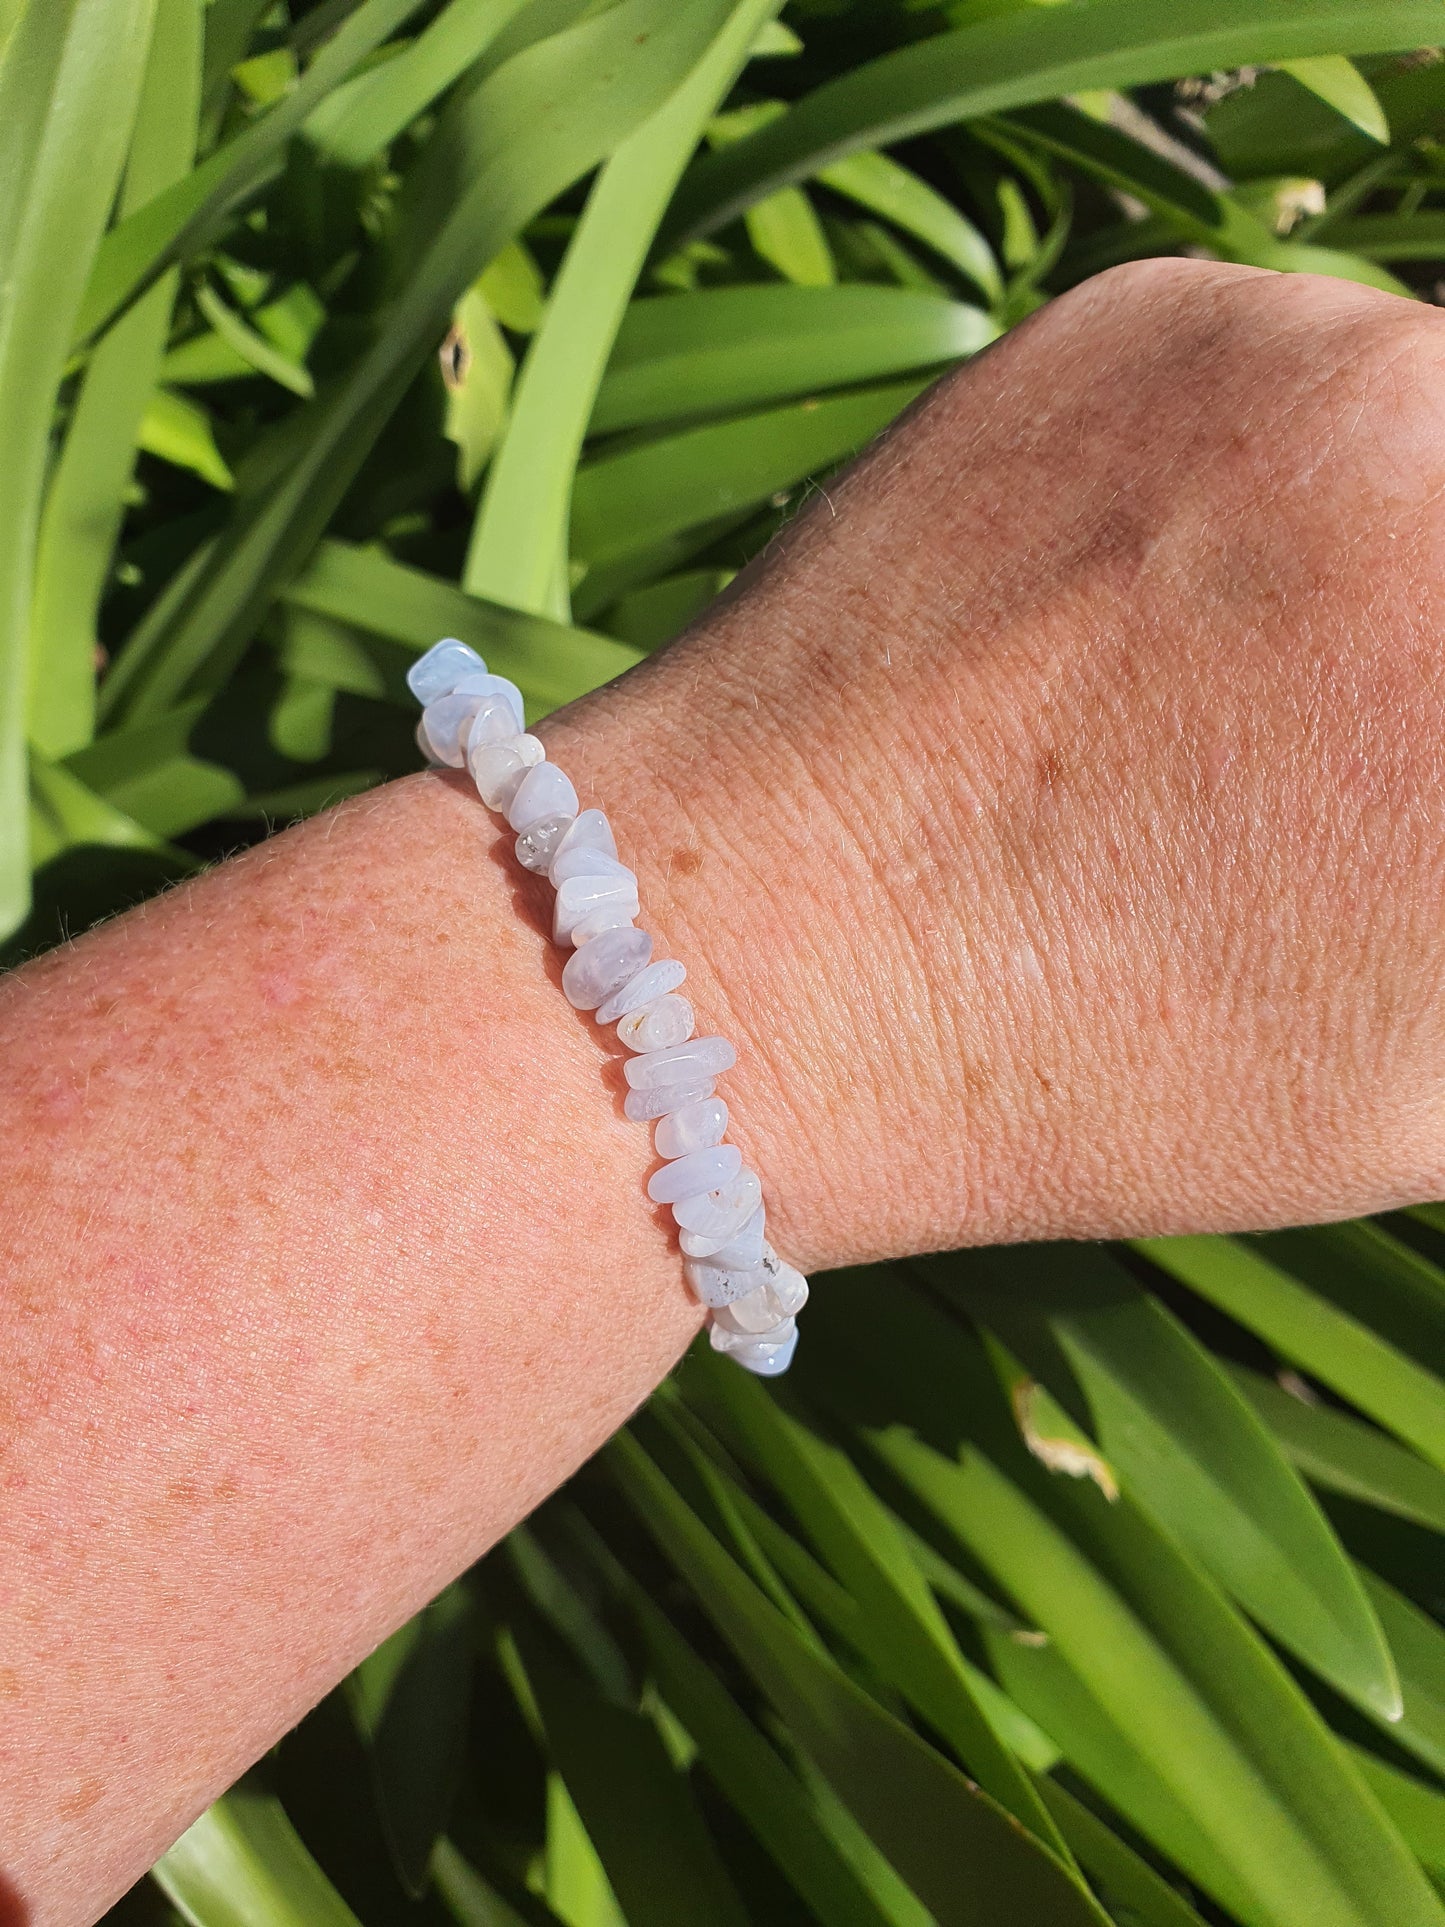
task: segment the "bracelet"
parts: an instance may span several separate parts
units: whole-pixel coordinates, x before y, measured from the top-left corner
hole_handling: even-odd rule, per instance
[[[416,739],[430,763],[469,770],[484,804],[517,831],[515,852],[524,869],[547,876],[556,889],[552,937],[574,947],[562,973],[562,989],[572,1005],[611,1025],[627,1050],[625,1115],[653,1122],[655,1149],[664,1162],[647,1183],[652,1202],[672,1207],[689,1285],[708,1312],[711,1346],[759,1376],[785,1372],[797,1347],[796,1315],[808,1298],[808,1283],[767,1244],[760,1181],[725,1138],[729,1106],[715,1094],[715,1078],[736,1062],[734,1046],[722,1036],[696,1038],[693,1006],[677,992],[687,973],[680,962],[652,959],[652,936],[634,925],[640,910],[637,877],[618,860],[614,835],[602,810],[581,808],[573,784],[525,727],[521,694],[514,683],[492,673],[472,648],[448,637],[431,648],[409,668],[407,685],[424,707]]]

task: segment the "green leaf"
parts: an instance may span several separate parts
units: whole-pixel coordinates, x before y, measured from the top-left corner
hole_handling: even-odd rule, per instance
[[[1259,73],[1252,85],[1236,87],[1206,110],[1205,130],[1221,167],[1239,184],[1291,175],[1317,179],[1328,187],[1342,181],[1361,166],[1380,160],[1379,146],[1282,70]]]
[[[1445,1777],[1445,1630],[1385,1581],[1362,1567],[1361,1574],[1394,1652],[1401,1680],[1404,1711],[1401,1718],[1383,1727],[1392,1741],[1414,1754],[1435,1772]]]
[[[755,253],[788,281],[803,286],[831,286],[837,280],[836,267],[825,233],[808,197],[800,188],[786,187],[747,208],[744,218],[748,237]],[[714,147],[731,143],[786,111],[781,101],[764,100],[715,117],[708,129],[709,143]]]
[[[239,778],[227,769],[192,754],[189,740],[205,705],[191,703],[136,729],[114,730],[69,756],[61,767],[155,836],[180,836],[217,816],[224,816],[244,800],[246,792]]]
[[[97,794],[63,764],[52,764],[36,753],[30,763],[31,803],[36,822],[38,860],[44,860],[67,847],[90,844],[114,848],[162,849],[160,839],[145,825],[110,799]]]
[[[546,1849],[543,1865],[542,1891],[550,1908],[548,1919],[561,1919],[569,1927],[628,1927],[601,1862],[561,1776],[555,1773],[548,1776]]]
[[[252,377],[255,372],[253,365],[211,329],[192,336],[168,350],[161,361],[159,373],[162,381],[170,386],[203,385]],[[101,345],[102,349],[115,333],[122,328],[127,317],[123,317],[108,332]],[[154,296],[149,294],[136,303],[137,309]]]
[[[801,402],[693,430],[594,459],[578,472],[573,498],[572,549],[590,567],[602,566],[662,538],[737,510],[758,504],[853,455],[920,393],[926,382],[915,381]]]
[[[469,1595],[453,1584],[385,1641],[351,1676],[351,1697],[358,1724],[369,1743],[377,1801],[389,1848],[403,1886],[415,1899],[425,1894],[433,1849],[446,1829],[461,1769],[474,1660],[473,1619]]]
[[[929,294],[860,284],[826,289],[774,286],[734,287],[634,301],[623,320],[591,420],[591,432],[598,434],[686,417],[749,408],[775,400],[935,367],[978,351],[998,334],[998,325],[978,308]]]
[[[1375,141],[1388,146],[1391,134],[1384,110],[1369,83],[1350,60],[1340,55],[1327,55],[1278,62],[1280,68]]]
[[[141,420],[156,382],[177,281],[171,275],[154,288],[97,346],[81,381],[66,438],[46,493],[36,552],[30,631],[29,735],[40,752],[60,757],[88,741],[94,729],[98,613],[123,515],[125,491],[133,470]],[[195,0],[159,0],[136,124],[120,199],[121,213],[144,201],[182,173],[191,163],[195,145],[200,81],[200,14]]]
[[[1067,1852],[1029,1777],[1000,1741],[975,1692],[956,1643],[930,1589],[888,1513],[847,1457],[785,1414],[760,1383],[706,1353],[691,1366],[706,1391],[707,1405],[725,1420],[726,1436],[774,1480],[807,1533],[860,1609],[853,1636],[883,1676],[890,1679],[947,1740],[982,1788],[1064,1859]]]
[[[458,486],[469,493],[489,459],[505,424],[514,371],[513,357],[482,293],[475,287],[464,294],[453,315],[452,329],[441,353],[448,394],[445,433],[458,447]]]
[[[450,1839],[438,1842],[432,1861],[432,1884],[460,1927],[535,1927],[535,1921],[525,1920],[469,1863]]]
[[[257,1784],[244,1780],[207,1810],[156,1865],[151,1876],[191,1927],[322,1927],[361,1927],[359,1922],[305,1848],[276,1798]]]
[[[1437,1532],[1445,1533],[1445,1474],[1428,1465],[1372,1427],[1332,1407],[1303,1400],[1244,1367],[1231,1366],[1233,1379],[1275,1436],[1286,1456],[1314,1485],[1359,1500]]]
[[[314,394],[314,383],[306,368],[280,352],[271,342],[251,328],[221,298],[211,286],[203,283],[195,293],[196,305],[215,332],[247,365],[305,400]]]
[[[1392,1718],[1398,1711],[1399,1691],[1393,1664],[1368,1600],[1329,1525],[1252,1410],[1202,1346],[1161,1304],[1110,1276],[1103,1281],[1110,1301],[1054,1320],[1054,1328],[1090,1402],[1104,1451],[1128,1487],[1207,1564],[1260,1623],[1340,1689]],[[1080,1296],[1088,1289],[1092,1253],[1073,1257]]]
[[[1094,1695],[1051,1643],[1024,1643],[989,1630],[983,1638],[989,1660],[1003,1686],[1060,1748],[1070,1768],[1144,1840],[1247,1927],[1268,1927],[1269,1920],[1226,1856],[1222,1855],[1139,1741],[1133,1722]]]
[[[391,639],[416,652],[451,634],[479,649],[496,670],[519,683],[533,718],[571,701],[623,672],[640,659],[640,652],[610,638],[504,608],[467,595],[454,584],[392,560],[379,551],[327,540],[319,546],[309,566],[286,588],[286,603]]]
[[[515,390],[507,428],[488,477],[463,572],[465,589],[520,609],[566,621],[570,610],[567,538],[574,475],[592,409],[618,326],[672,192],[714,109],[741,70],[758,27],[776,11],[780,0],[739,0],[707,54],[667,103],[620,146],[602,170],[569,247]]]
[[[1107,1918],[1059,1860],[1000,1807],[838,1670],[795,1630],[715,1541],[634,1441],[625,1435],[609,1446],[609,1457],[638,1515],[690,1581],[714,1623],[862,1826],[944,1927],[1016,1927],[1020,1921],[1047,1921],[1050,1927],[1106,1927]]]
[[[1155,0],[1108,0],[1106,4],[1031,9],[905,45],[822,85],[774,122],[697,164],[678,197],[669,231],[674,240],[714,230],[775,189],[807,177],[857,149],[890,144],[945,125],[1092,88],[1124,89],[1211,70],[1318,55],[1395,51],[1436,43],[1442,30],[1435,0],[1176,0],[1163,16]]]
[[[1351,1755],[1361,1775],[1423,1865],[1435,1875],[1438,1885],[1445,1874],[1445,1794],[1392,1766],[1361,1747],[1351,1747]]]
[[[526,5],[528,0],[452,0],[408,47],[392,58],[357,75],[333,91],[306,120],[305,136],[330,162],[359,168],[395,138],[486,51],[499,34]]]
[[[342,384],[283,426],[284,467],[265,463],[267,485],[247,492],[231,525],[159,621],[135,639],[108,676],[102,704],[134,715],[157,712],[187,693],[218,685],[238,659],[267,603],[306,555],[410,381],[420,358],[444,333],[452,308],[483,265],[543,206],[644,120],[697,59],[724,9],[725,0],[702,0],[681,16],[664,0],[622,0],[607,12],[519,52],[462,101],[428,148],[430,171],[417,169],[414,198],[401,209],[400,229],[407,242],[395,258],[396,292],[381,313],[374,340]],[[459,196],[455,191],[457,172],[470,183]]]
[[[895,1425],[873,1440],[885,1461],[1013,1595],[1092,1696],[1127,1732],[1129,1745],[1187,1815],[1206,1851],[1193,1873],[1235,1912],[1244,1893],[1248,1919],[1290,1927],[1303,1915],[1313,1922],[1436,1923],[1445,1917],[1396,1837],[1350,1775],[1308,1703],[1222,1600],[1126,1499],[1114,1505],[1074,1484],[1058,1495],[1110,1562],[1112,1581],[983,1455],[968,1448],[956,1464]],[[1003,1683],[1066,1751],[1068,1740],[1005,1672]],[[1213,1877],[1207,1858],[1218,1858],[1230,1875],[1224,1887]]]
[[[785,187],[751,206],[745,213],[748,235],[755,252],[790,283],[807,287],[828,287],[837,283],[837,270],[823,227],[805,191],[797,187]]]
[[[1411,1445],[1437,1467],[1445,1468],[1445,1385],[1354,1318],[1340,1312],[1253,1251],[1230,1239],[1175,1238],[1139,1241],[1137,1248],[1167,1273],[1197,1291],[1304,1370],[1312,1374]]]
[[[711,602],[732,578],[732,571],[706,568],[665,576],[620,598],[608,615],[608,630],[620,640],[645,651],[656,649],[682,632]]]
[[[1244,1241],[1341,1310],[1369,1327],[1427,1369],[1445,1360],[1445,1274],[1431,1260],[1376,1224],[1347,1223],[1261,1234]]]
[[[286,145],[313,107],[417,9],[421,0],[363,0],[322,46],[297,87],[240,134],[181,179],[132,212],[107,234],[97,254],[72,333],[83,342],[97,332],[168,266],[196,252],[215,236],[226,217],[264,184],[281,165]]]
[[[679,1918],[702,1927],[744,1927],[746,1917],[685,1779],[672,1765],[652,1723],[638,1712],[606,1702],[577,1668],[566,1663],[554,1640],[535,1625],[517,1625],[513,1633],[552,1753],[630,1927],[674,1927]]]
[[[818,179],[835,192],[885,218],[920,241],[974,282],[992,305],[1002,302],[1004,292],[1003,279],[987,239],[952,203],[908,169],[886,155],[862,150],[819,170]]]
[[[1445,212],[1424,208],[1408,215],[1368,214],[1329,221],[1328,234],[1332,244],[1379,261],[1445,261]]]
[[[1109,1910],[1132,1927],[1204,1927],[1200,1916],[1115,1832],[1063,1786],[1046,1779],[1040,1791],[1063,1834]]]
[[[210,418],[205,409],[186,397],[163,387],[156,387],[146,404],[135,435],[139,448],[175,466],[190,470],[218,490],[229,491],[235,488],[235,479],[216,444]]]
[[[1221,258],[1284,272],[1314,272],[1365,282],[1402,295],[1409,292],[1401,283],[1360,256],[1282,238],[1260,216],[1237,197],[1211,189],[1115,127],[1101,124],[1070,106],[1055,104],[1021,111],[1004,123],[1055,155],[1064,158],[1107,185],[1134,195],[1163,218],[1165,229]]]
[[[546,290],[534,257],[520,241],[513,241],[500,251],[478,277],[477,288],[500,323],[512,332],[529,333],[535,331],[545,312]]]
[[[29,636],[35,545],[50,449],[51,416],[85,279],[116,190],[138,107],[155,0],[26,0],[0,52],[0,392],[0,445],[5,451],[6,499],[0,522],[0,937],[22,922],[30,900],[25,740],[29,707]]]

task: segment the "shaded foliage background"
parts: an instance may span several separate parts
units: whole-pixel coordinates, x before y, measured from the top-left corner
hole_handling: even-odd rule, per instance
[[[406,663],[444,632],[477,644],[540,714],[615,674],[687,625],[804,497],[933,378],[1075,282],[1119,260],[1177,250],[1354,278],[1432,300],[1445,250],[1445,9],[1438,0],[793,0],[115,0],[0,0],[0,437],[7,451],[7,514],[0,528],[0,918],[12,962],[330,801],[417,765]],[[1427,1208],[1380,1222],[1247,1238],[979,1252],[827,1278],[793,1377],[766,1388],[698,1351],[600,1459],[373,1657],[189,1832],[115,1914],[118,1921],[707,1927],[810,1920],[824,1926],[1445,1927],[1445,1213]]]

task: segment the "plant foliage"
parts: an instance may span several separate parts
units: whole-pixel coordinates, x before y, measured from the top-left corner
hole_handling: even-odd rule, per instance
[[[1104,265],[1171,250],[1338,275],[1430,299],[1445,253],[1445,40],[1442,0],[794,0],[605,0],[7,0],[0,12],[0,415],[9,496],[0,532],[0,918],[13,961],[310,809],[415,766],[404,667],[442,632],[479,643],[540,714],[609,678],[688,624],[800,500],[938,374]],[[793,1379],[766,1389],[699,1350],[598,1462],[386,1645],[170,1851],[122,1912],[215,1926],[454,1920],[462,1927],[731,1927],[778,1920],[830,1927],[1445,1927],[1445,1216],[1430,1209],[1371,1224],[1260,1237],[976,1253],[828,1278]]]

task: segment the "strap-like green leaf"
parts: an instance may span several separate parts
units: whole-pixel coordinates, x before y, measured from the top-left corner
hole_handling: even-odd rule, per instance
[[[517,1645],[553,1757],[631,1927],[670,1927],[681,1918],[704,1927],[743,1927],[746,1916],[685,1779],[670,1762],[655,1728],[643,1714],[607,1702],[539,1625],[514,1627]]]
[[[997,324],[977,307],[918,291],[855,284],[821,289],[768,285],[716,289],[634,302],[624,320],[591,418],[591,432],[603,433],[697,415],[755,408],[788,397],[897,376],[910,370],[936,367],[978,351],[998,335]]]
[[[709,118],[741,69],[759,29],[777,11],[781,0],[738,0],[716,40],[671,98],[618,148],[601,171],[563,262],[513,396],[508,425],[488,475],[463,573],[463,587],[504,604],[565,621],[570,611],[567,534],[574,473],[613,340],[674,187]]]
[[[639,1516],[692,1584],[715,1624],[866,1831],[932,1911],[941,1927],[1018,1927],[1019,1921],[1047,1921],[1051,1927],[1106,1927],[1107,1918],[1062,1862],[999,1806],[817,1652],[766,1599],[715,1541],[633,1440],[624,1435],[608,1453]]]
[[[5,463],[5,506],[0,518],[0,935],[7,935],[21,922],[30,903],[28,805],[25,759],[34,549],[49,455],[53,409],[73,324],[90,266],[117,188],[138,107],[155,0],[27,0],[0,51],[0,441]]]
[[[82,341],[96,333],[168,266],[205,245],[228,214],[264,183],[281,163],[285,147],[312,108],[416,10],[421,0],[364,0],[318,51],[297,88],[284,95],[265,115],[183,178],[133,211],[107,235],[97,254],[73,332]]]
[[[1314,55],[1387,51],[1434,44],[1442,32],[1434,0],[1176,0],[1162,15],[1156,0],[1097,0],[1092,4],[1024,11],[898,48],[821,86],[782,117],[698,164],[677,200],[672,227],[680,235],[710,231],[783,184],[805,178],[858,148],[888,144],[936,127],[1087,89],[1125,88],[1210,70]]]
[[[1320,1487],[1369,1504],[1439,1533],[1445,1533],[1445,1475],[1370,1426],[1324,1403],[1308,1403],[1246,1367],[1229,1367],[1238,1387],[1276,1437],[1284,1453],[1306,1478]]]
[[[692,1367],[707,1383],[709,1403],[726,1419],[727,1434],[777,1483],[810,1538],[860,1608],[855,1636],[883,1677],[890,1678],[950,1742],[973,1777],[1026,1827],[1064,1857],[1068,1854],[1031,1781],[997,1735],[978,1697],[946,1620],[888,1512],[846,1456],[786,1414],[757,1382],[708,1354]]]
[[[572,547],[579,558],[598,568],[687,528],[760,503],[854,454],[918,395],[925,383],[917,380],[802,402],[687,431],[594,460],[579,470],[573,497]]]
[[[1332,1843],[1310,1835],[1287,1805],[1295,1787],[1270,1784],[1200,1693],[1080,1551],[984,1456],[971,1450],[956,1466],[900,1428],[889,1428],[876,1442],[885,1462],[929,1503],[1035,1620],[1098,1701],[1124,1720],[1134,1741],[1247,1897],[1252,1917],[1276,1927],[1294,1927],[1300,1917],[1352,1927],[1398,1927],[1406,1918],[1436,1926],[1444,1918],[1424,1883],[1412,1883],[1403,1853],[1392,1868],[1406,1910],[1364,1889],[1362,1878],[1348,1884],[1329,1863]]]
[[[94,730],[98,613],[122,519],[143,416],[154,388],[174,301],[175,276],[165,278],[97,345],[81,382],[65,440],[48,487],[38,538],[30,632],[29,734],[36,747],[50,757],[62,756],[87,742]],[[158,0],[152,40],[120,201],[121,213],[141,204],[183,174],[193,159],[199,105],[201,16],[195,0]]]
[[[191,1927],[332,1927],[361,1927],[356,1918],[300,1840],[277,1799],[255,1783],[244,1780],[200,1817],[153,1869],[153,1878]]]
[[[451,582],[396,562],[382,552],[327,539],[319,545],[309,565],[283,592],[286,602],[388,638],[415,650],[425,649],[441,636],[452,635],[475,646],[496,670],[520,684],[532,716],[543,715],[621,674],[639,660],[641,652],[612,639],[471,597]]]
[[[298,431],[283,423],[282,444],[289,458],[280,479],[244,495],[234,521],[189,583],[164,624],[148,634],[143,655],[133,646],[108,679],[109,700],[134,715],[157,713],[185,693],[213,686],[229,673],[271,597],[304,559],[427,351],[444,333],[452,308],[478,272],[536,211],[611,150],[665,98],[706,46],[726,8],[726,0],[703,0],[681,13],[666,0],[621,0],[619,5],[518,53],[457,105],[446,139],[436,137],[433,167],[418,170],[411,199],[404,199],[402,231],[409,243],[397,256],[397,291],[379,319],[377,335],[340,387],[311,404]],[[468,185],[457,195],[458,172]]]
[[[460,1586],[451,1586],[381,1644],[351,1676],[351,1698],[357,1721],[369,1745],[377,1803],[391,1854],[403,1886],[418,1899],[426,1891],[431,1854],[446,1828],[461,1769],[474,1657],[474,1636],[470,1598]]]
[[[1176,1238],[1142,1241],[1138,1248],[1163,1270],[1199,1292],[1302,1369],[1313,1374],[1414,1447],[1436,1465],[1445,1469],[1445,1383],[1418,1365],[1357,1320],[1336,1309],[1250,1248],[1228,1239]]]

